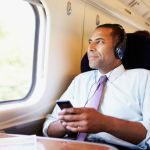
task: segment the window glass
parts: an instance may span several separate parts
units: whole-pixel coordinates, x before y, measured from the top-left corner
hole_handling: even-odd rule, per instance
[[[0,102],[7,101],[24,99],[22,98],[26,97],[30,90],[32,85],[33,68],[34,54],[35,29],[35,20],[36,22],[35,13],[33,7],[27,1],[21,0],[0,0]]]

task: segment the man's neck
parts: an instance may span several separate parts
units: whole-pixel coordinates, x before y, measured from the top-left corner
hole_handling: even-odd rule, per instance
[[[110,67],[103,69],[99,68],[101,69],[97,69],[99,70],[101,74],[106,74],[111,71],[113,70],[122,64],[122,62],[120,61],[117,62],[113,64],[115,65],[111,65]]]

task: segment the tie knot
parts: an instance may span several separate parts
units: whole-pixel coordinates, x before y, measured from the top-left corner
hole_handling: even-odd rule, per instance
[[[100,77],[98,81],[98,84],[96,90],[100,87],[101,84],[105,84],[107,80],[108,79],[106,75],[104,75]]]
[[[106,75],[102,75],[104,76],[101,76],[98,82],[100,83],[98,84],[100,84],[107,81],[107,79],[108,79]]]

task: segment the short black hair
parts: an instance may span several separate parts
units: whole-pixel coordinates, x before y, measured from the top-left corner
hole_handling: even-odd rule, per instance
[[[102,24],[97,26],[96,29],[104,27],[107,28],[111,28],[113,30],[112,35],[115,39],[117,36],[116,46],[114,47],[116,47],[126,39],[126,34],[124,29],[121,25],[117,24],[105,23],[107,24]]]

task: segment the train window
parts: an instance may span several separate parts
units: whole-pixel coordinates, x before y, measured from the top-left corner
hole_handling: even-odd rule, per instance
[[[39,42],[40,27],[41,19],[41,15],[40,11],[44,8],[41,9],[41,5],[40,1],[34,0],[0,0],[1,4],[0,5],[0,58],[0,102],[9,102],[21,100],[25,100],[31,93],[35,85],[36,78],[37,58],[39,46]]]

